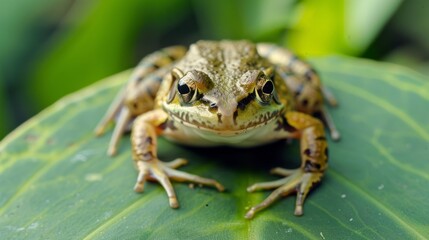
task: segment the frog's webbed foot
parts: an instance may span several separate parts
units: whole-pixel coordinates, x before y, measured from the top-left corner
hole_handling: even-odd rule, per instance
[[[152,159],[148,161],[138,161],[136,162],[139,173],[137,179],[134,189],[137,192],[143,192],[146,180],[157,181],[162,185],[166,192],[169,199],[169,204],[171,208],[179,208],[179,203],[177,199],[176,194],[172,185],[170,179],[176,181],[181,182],[185,182],[185,181],[214,187],[220,191],[224,191],[224,187],[220,183],[215,180],[201,177],[196,175],[191,174],[181,171],[175,169],[187,163],[185,159],[180,158],[170,162],[163,162],[157,159]]]
[[[323,173],[306,172],[301,169],[292,170],[288,169],[279,168],[275,168],[270,172],[287,177],[278,180],[266,182],[257,183],[247,188],[247,192],[252,192],[260,190],[275,189],[265,200],[258,204],[250,208],[250,210],[246,213],[245,218],[249,219],[253,217],[255,213],[269,206],[275,202],[280,197],[288,195],[295,191],[297,192],[297,196],[294,214],[297,216],[303,215],[303,205],[305,198],[312,187],[316,183],[320,181]]]
[[[318,120],[306,114],[295,112],[287,112],[284,117],[288,123],[297,130],[300,135],[301,141],[301,164],[300,168],[294,170],[279,168],[272,169],[272,173],[281,175],[286,177],[274,181],[258,183],[251,186],[247,189],[250,192],[265,189],[275,189],[264,201],[250,209],[245,216],[248,219],[253,217],[255,213],[269,206],[282,196],[288,195],[293,192],[297,192],[295,211],[295,215],[299,216],[303,214],[303,203],[308,193],[315,183],[320,182],[328,165],[328,148],[322,123]]]
[[[214,187],[221,191],[225,188],[218,182],[212,179],[205,178],[174,169],[187,163],[186,159],[177,159],[168,163],[160,161],[157,156],[157,134],[156,130],[161,131],[163,130],[158,127],[161,125],[168,119],[168,115],[164,111],[157,109],[141,115],[134,121],[131,137],[133,157],[139,172],[137,180],[134,189],[137,193],[143,191],[146,180],[158,181],[163,187],[167,193],[171,207],[176,208],[179,206],[175,192],[170,180],[181,182],[190,182]]]

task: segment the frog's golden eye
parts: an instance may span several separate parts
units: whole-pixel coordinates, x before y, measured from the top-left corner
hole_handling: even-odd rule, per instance
[[[177,69],[173,69],[174,71],[180,73],[176,75],[177,82],[176,87],[176,91],[179,95],[181,102],[186,104],[191,103],[201,98],[205,92],[209,91],[213,87],[213,83],[209,77],[205,73],[195,70],[190,71],[185,74]],[[175,73],[173,71],[173,78]]]
[[[189,85],[185,82],[183,80],[179,80],[177,86],[177,90],[180,95],[181,98],[184,103],[189,103],[196,100],[197,95],[197,91],[193,86]]]
[[[266,80],[260,87],[256,89],[256,95],[258,100],[264,103],[268,103],[272,99],[274,92],[274,84],[272,80]]]

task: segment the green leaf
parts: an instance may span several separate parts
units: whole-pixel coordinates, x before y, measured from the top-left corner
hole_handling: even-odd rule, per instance
[[[353,1],[346,1],[345,22],[345,35],[347,36],[344,40],[350,49],[350,53],[357,55],[362,53],[373,41],[381,31],[391,17],[396,11],[403,1],[401,0],[381,0],[377,1],[367,0],[355,0]]]
[[[52,26],[54,21],[60,16],[63,9],[66,8],[67,0],[41,0],[37,1],[29,0],[2,0],[0,11],[0,28],[4,34],[0,38],[0,111],[1,115],[0,120],[0,140],[15,127],[17,121],[21,121],[23,117],[31,112],[32,107],[32,102],[30,102],[21,95],[27,85],[26,78],[27,70],[34,60],[34,56],[42,43],[46,29],[48,25]],[[23,103],[26,107],[22,107]]]
[[[220,39],[225,38],[234,39],[238,39],[242,38],[267,41],[269,38],[273,41],[278,41],[279,37],[292,22],[295,15],[294,0],[253,0],[249,1],[225,0],[218,0],[216,1],[193,1],[193,5],[195,9],[195,13],[198,18],[198,22],[204,35],[209,38]]]
[[[368,47],[384,26],[396,10],[402,1],[400,0],[382,0],[378,1],[364,0],[332,0],[330,1],[301,1],[301,10],[296,22],[287,36],[286,41],[286,45],[300,55],[306,56],[323,55],[338,53],[353,55],[359,55]]]
[[[429,123],[427,111],[429,100],[429,82],[420,75],[399,66],[343,57],[331,57],[312,60],[326,84],[340,100],[339,109],[330,109],[343,138],[339,143],[330,143],[330,166],[321,185],[312,192],[306,201],[304,217],[293,216],[294,196],[283,199],[259,214],[251,221],[244,219],[245,208],[260,202],[269,192],[247,193],[244,189],[252,183],[277,178],[268,174],[268,170],[275,166],[298,167],[298,145],[281,142],[253,149],[209,149],[187,148],[159,139],[159,157],[167,162],[181,156],[191,161],[183,170],[220,180],[228,189],[224,194],[210,188],[191,187],[182,183],[174,183],[181,205],[176,211],[170,208],[164,191],[157,183],[148,183],[144,194],[135,194],[132,189],[137,174],[131,160],[129,140],[125,137],[121,142],[120,153],[116,158],[106,157],[106,149],[111,133],[99,138],[94,137],[93,129],[129,72],[122,73],[63,99],[33,118],[9,135],[0,145],[0,235],[2,239],[102,239],[202,239],[282,239],[288,237],[292,239],[423,239],[429,235],[428,199],[429,163],[427,159],[429,152]]]
[[[154,29],[151,34],[159,34],[158,30],[167,28],[172,22],[169,17],[174,16],[175,20],[180,19],[183,14],[183,4],[174,1],[160,0],[153,4],[148,0],[129,0],[125,3],[121,1],[110,0],[102,1],[79,1],[69,14],[70,25],[57,32],[44,56],[40,59],[31,75],[30,87],[32,95],[39,105],[46,106],[65,94],[81,88],[101,78],[112,74],[122,69],[132,66],[132,60],[139,37],[138,36],[143,27],[149,25]],[[75,77],[77,72],[80,77]]]
[[[0,117],[0,139],[4,137],[6,135],[6,131],[9,121],[9,116]],[[0,110],[3,114],[7,115],[7,110],[5,102],[5,97],[4,99],[5,94],[3,88],[3,86],[0,81]],[[1,78],[0,80],[1,82]]]

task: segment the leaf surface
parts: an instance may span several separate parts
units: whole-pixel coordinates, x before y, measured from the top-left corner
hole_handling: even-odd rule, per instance
[[[283,142],[251,149],[218,148],[214,149],[189,148],[173,144],[161,138],[159,142],[159,155],[162,160],[170,161],[178,157],[186,157],[191,163],[181,169],[200,175],[217,179],[229,190],[222,194],[211,188],[191,187],[187,184],[174,183],[181,206],[177,211],[169,208],[164,190],[157,183],[148,183],[143,194],[135,194],[132,189],[137,174],[132,163],[128,136],[121,141],[120,154],[114,158],[106,157],[106,149],[112,131],[99,138],[94,137],[93,129],[120,87],[126,80],[129,72],[121,73],[62,99],[14,131],[0,143],[0,239],[71,239],[137,239],[276,239],[289,237],[295,239],[423,239],[429,235],[428,199],[429,167],[429,119],[427,110],[429,101],[429,82],[422,76],[399,66],[343,57],[317,58],[312,61],[321,75],[324,82],[340,100],[340,107],[330,110],[342,134],[342,140],[337,143],[330,142],[330,166],[321,185],[312,191],[305,204],[305,216],[299,217],[293,216],[294,196],[283,199],[259,214],[251,221],[244,219],[246,208],[260,202],[269,192],[247,193],[245,188],[252,183],[278,178],[268,174],[269,169],[276,167],[297,167],[299,163],[297,143],[288,144]]]

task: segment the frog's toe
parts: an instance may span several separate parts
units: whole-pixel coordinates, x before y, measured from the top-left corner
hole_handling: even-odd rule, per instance
[[[155,171],[153,171],[153,175],[156,180],[162,185],[166,192],[169,200],[169,204],[171,208],[177,208],[179,207],[179,203],[176,196],[175,192],[170,180],[170,176],[167,175],[167,172]]]
[[[276,168],[271,169],[270,173],[273,174],[274,174],[287,177],[288,176],[292,175],[292,174],[297,171],[293,169],[287,169],[278,167]]]
[[[282,175],[286,175],[287,177],[277,180],[268,182],[258,183],[251,186],[247,189],[250,192],[269,189],[276,188],[265,200],[258,204],[250,208],[250,210],[246,213],[245,218],[249,219],[253,217],[257,212],[262,210],[271,205],[282,196],[286,196],[295,191],[297,192],[297,196],[295,210],[294,214],[298,216],[303,215],[303,203],[307,194],[313,185],[321,180],[322,174],[318,173],[305,172],[300,169],[294,170],[284,169],[280,168],[272,169],[272,172],[278,174]]]
[[[214,187],[219,191],[224,191],[224,186],[215,180],[213,179],[204,178],[196,175],[185,172],[170,168],[166,168],[165,170],[170,177],[176,181],[181,182],[185,182],[183,181],[190,182]]]
[[[159,182],[162,186],[166,192],[169,200],[170,207],[175,208],[179,208],[179,203],[176,196],[174,189],[171,183],[169,174],[168,173],[168,168],[165,163],[162,162],[157,159],[153,159],[153,160],[149,162],[141,161],[136,162],[139,172],[136,183],[133,189],[137,192],[143,192],[146,180],[150,180]],[[175,165],[182,164],[183,160],[174,162]]]
[[[164,163],[167,167],[172,168],[174,168],[175,169],[187,164],[189,162],[185,159],[183,158],[178,158],[170,162],[166,162]]]
[[[144,191],[144,184],[146,180],[148,177],[149,173],[148,169],[144,166],[139,166],[139,172],[136,183],[134,187],[134,191],[140,193]]]
[[[249,192],[253,192],[261,190],[266,190],[270,189],[277,188],[284,184],[284,179],[280,179],[278,180],[266,182],[256,183],[248,187],[247,190]]]

